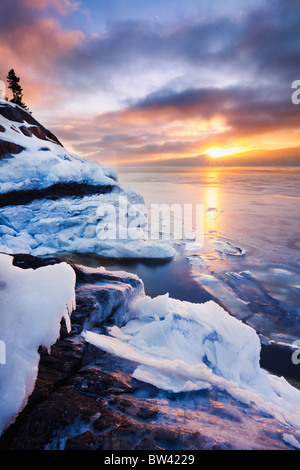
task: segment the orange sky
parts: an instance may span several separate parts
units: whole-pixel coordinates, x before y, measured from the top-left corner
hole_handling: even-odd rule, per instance
[[[251,163],[251,152],[260,151],[261,159],[265,162],[264,151],[291,150],[287,152],[297,166],[300,162],[300,106],[292,102],[292,83],[299,78],[300,34],[297,15],[300,11],[299,1],[291,0],[289,10],[283,0],[254,2],[230,0],[226,3],[216,0],[213,8],[210,0],[196,1],[184,6],[179,0],[156,2],[129,0],[107,2],[64,0],[13,0],[0,3],[0,80],[4,80],[11,67],[21,78],[25,102],[39,121],[53,131],[70,151],[108,165],[145,164],[157,161],[169,163],[180,162],[215,165],[216,161],[240,153]],[[283,165],[285,152],[281,152]],[[274,161],[278,162],[278,151]]]

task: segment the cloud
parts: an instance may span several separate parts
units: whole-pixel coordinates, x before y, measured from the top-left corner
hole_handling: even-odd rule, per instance
[[[300,45],[299,40],[300,36],[299,23],[300,6],[298,0],[291,0],[287,2],[283,0],[277,0],[273,2],[268,2],[266,7],[252,12],[245,22],[245,33],[241,37],[238,44],[238,48],[247,55],[249,61],[255,64],[256,72],[268,78],[273,81],[284,80],[292,81],[294,76],[299,75],[299,61]]]
[[[236,14],[217,14],[214,9],[192,16],[153,19],[123,17],[116,21],[111,21],[97,30],[88,31],[87,24],[80,15],[83,7],[78,2],[69,0],[13,0],[0,3],[0,78],[4,79],[9,69],[13,67],[21,78],[26,102],[30,101],[42,116],[44,125],[51,128],[66,145],[78,153],[100,161],[150,161],[157,158],[178,158],[200,154],[207,145],[231,145],[237,141],[254,146],[255,138],[260,145],[264,139],[274,145],[285,146],[290,138],[290,145],[295,145],[299,118],[299,109],[291,104],[291,82],[299,78],[298,59],[300,55],[299,1],[291,0],[291,9],[281,0],[253,2],[250,10],[245,7],[236,10]],[[75,15],[80,28],[73,27],[70,18]],[[90,7],[90,16],[94,4],[86,2],[85,8]],[[238,2],[230,2],[230,12]]]
[[[178,89],[209,86],[216,87],[245,84],[248,89],[251,84],[257,88],[269,81],[270,85],[282,88],[289,81],[296,79],[300,36],[296,14],[300,9],[299,2],[291,1],[295,8],[294,13],[280,0],[258,2],[259,7],[247,11],[241,7],[240,15],[230,16],[211,14],[201,15],[201,11],[193,18],[179,18],[175,21],[130,19],[109,22],[105,27],[90,33],[83,32],[86,25],[85,20],[81,18],[82,29],[62,26],[59,15],[78,10],[78,17],[81,9],[79,2],[68,0],[12,0],[0,4],[1,42],[7,45],[4,63],[10,52],[11,62],[16,61],[26,69],[31,70],[31,77],[35,74],[46,81],[50,73],[51,82],[64,89],[66,97],[81,90],[83,94],[94,93],[97,99],[97,89],[114,97],[114,108],[123,106],[125,100],[133,100],[176,82]],[[60,12],[49,11],[50,6]],[[101,108],[102,96],[97,102]],[[43,10],[47,10],[47,16],[43,15]]]
[[[57,59],[68,54],[84,40],[84,33],[79,30],[66,30],[62,28],[58,20],[54,17],[39,17],[35,9],[28,8],[29,1],[24,3],[18,0],[0,3],[0,53],[1,57],[0,72],[1,77],[5,78],[9,69],[13,67],[20,76],[25,96],[33,103],[38,100],[47,101],[63,87],[56,74],[55,64]],[[42,3],[55,3],[46,1]]]
[[[269,80],[277,85],[284,80],[294,81],[297,71],[300,32],[298,26],[297,12],[300,13],[300,3],[291,0],[294,7],[294,13],[281,1],[261,2],[261,7],[244,15],[240,19],[222,16],[214,17],[197,17],[193,19],[167,23],[147,20],[126,20],[109,23],[105,31],[101,31],[96,35],[86,36],[85,40],[80,43],[78,48],[74,48],[61,65],[66,74],[75,73],[85,79],[87,71],[91,82],[105,83],[109,80],[116,87],[122,88],[122,83],[129,77],[136,85],[139,80],[147,80],[147,76],[157,76],[161,86],[176,77],[188,80],[188,76],[200,86],[207,84],[213,86],[225,84],[236,84],[242,81],[248,85],[252,83],[257,87]],[[151,83],[147,83],[149,92]]]
[[[57,127],[56,132],[61,141],[72,142],[76,153],[83,153],[90,158],[103,162],[122,163],[144,161],[149,162],[159,159],[171,159],[191,157],[202,153],[209,145],[232,146],[243,140],[243,145],[255,148],[255,141],[265,149],[267,142],[271,142],[270,148],[299,145],[298,128],[300,110],[290,102],[280,97],[269,96],[268,90],[261,90],[258,94],[253,88],[229,87],[227,89],[211,88],[188,89],[181,92],[164,89],[150,95],[128,107],[114,112],[101,113],[85,121],[81,119],[73,121],[71,126],[64,129]]]
[[[26,5],[31,8],[36,8],[40,10],[45,9],[50,7],[54,7],[60,14],[64,15],[68,14],[73,11],[77,10],[80,6],[80,2],[72,0],[24,0],[25,5]]]

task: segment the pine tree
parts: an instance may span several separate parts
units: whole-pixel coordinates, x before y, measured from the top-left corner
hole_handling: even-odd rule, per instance
[[[15,69],[11,69],[8,74],[7,76],[8,88],[12,91],[13,95],[13,97],[10,101],[20,106],[26,110],[28,111],[28,108],[22,100],[23,100],[23,91],[21,86],[20,85],[20,77],[17,77],[14,70]]]

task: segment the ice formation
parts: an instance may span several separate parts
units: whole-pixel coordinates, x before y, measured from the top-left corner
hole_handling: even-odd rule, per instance
[[[131,233],[126,236],[128,230],[127,221],[129,217],[122,218],[124,225],[119,224],[120,218],[116,219],[118,229],[125,231],[125,236],[111,237],[108,233],[110,222],[114,223],[115,213],[114,208],[118,209],[120,199],[116,193],[101,195],[91,195],[83,197],[63,198],[56,201],[46,199],[40,200],[35,200],[28,204],[21,206],[7,206],[0,209],[0,251],[14,254],[22,252],[38,256],[67,252],[88,253],[95,253],[104,257],[119,258],[172,258],[174,254],[174,249],[168,240],[159,240],[153,241],[148,238],[147,232],[138,226],[130,227]],[[111,208],[100,221],[98,214],[102,204]],[[140,211],[132,204],[128,204],[128,211]],[[102,233],[108,234],[103,238]]]
[[[289,384],[284,378],[271,375],[260,367],[260,341],[254,329],[231,316],[222,308],[212,301],[202,304],[195,304],[174,299],[165,295],[152,298],[141,296],[133,303],[131,311],[132,318],[121,329],[116,326],[110,328],[107,335],[99,334],[95,331],[87,331],[83,333],[85,340],[114,355],[128,359],[138,364],[133,377],[162,389],[175,392],[199,390],[214,387],[226,391],[236,399],[247,404],[252,403],[260,410],[274,416],[279,420],[300,429],[300,392]]]
[[[53,135],[42,126],[28,113],[17,106],[4,100],[0,100],[0,170],[1,174],[0,191],[0,251],[11,253],[23,252],[40,256],[61,252],[92,252],[109,257],[150,258],[172,258],[175,251],[168,240],[150,240],[147,231],[147,212],[142,196],[132,189],[124,186],[118,182],[118,176],[114,170],[68,152]],[[117,226],[119,233],[113,233]]]
[[[56,139],[41,135],[41,125],[33,120],[32,116],[14,104],[0,99],[0,105],[3,115],[0,111],[1,124],[5,130],[0,133],[0,139],[24,149],[18,153],[11,152],[14,158],[5,158],[1,163],[1,179],[0,194],[14,191],[41,190],[58,183],[77,182],[89,182],[93,185],[107,185],[118,186],[116,172],[97,163],[69,153]],[[34,128],[40,133],[33,134]],[[21,112],[20,116],[16,115],[17,111]]]
[[[33,389],[38,371],[39,357],[38,348],[42,345],[49,349],[55,342],[59,336],[61,318],[65,319],[67,327],[70,328],[70,314],[75,305],[75,274],[73,269],[66,263],[45,266],[38,269],[22,269],[12,264],[13,257],[0,253],[0,292],[1,296],[0,311],[0,336],[1,344],[5,344],[5,355],[0,366],[0,434],[11,423],[26,404],[28,397]]]
[[[168,240],[151,241],[146,238],[147,214],[142,211],[143,199],[137,192],[120,184],[114,171],[67,152],[54,136],[37,123],[29,114],[10,103],[0,99],[0,251],[8,253],[28,253],[40,256],[61,252],[94,252],[108,257],[171,258],[175,252]],[[153,298],[141,294],[129,303],[125,326],[112,326],[106,336],[93,330],[83,332],[85,340],[112,354],[134,361],[137,365],[134,374],[135,378],[175,393],[216,387],[227,392],[241,402],[254,405],[260,410],[274,416],[279,420],[300,429],[300,392],[283,379],[269,374],[260,367],[260,341],[254,329],[228,314],[222,307],[211,301],[204,304],[194,304],[173,299],[166,295]],[[1,294],[0,319],[0,434],[24,406],[34,386],[39,360],[38,347],[42,344],[48,348],[58,339],[61,318],[64,317],[69,325],[69,313],[74,305],[75,272],[65,263],[40,268],[23,270],[12,265],[12,257],[0,254],[0,286]],[[200,274],[197,268],[193,277],[210,292],[224,301],[240,319],[248,316],[247,302],[238,301],[228,288],[224,290],[212,275],[211,270],[205,271],[205,259],[195,258],[191,252],[187,255],[193,265],[202,268]],[[217,247],[218,256],[244,257],[245,252],[220,242]],[[123,218],[118,225],[121,235],[118,239],[113,237],[116,208],[123,210]],[[138,213],[135,223],[131,225],[128,238],[128,220]],[[120,198],[124,197],[129,205],[124,209]],[[285,440],[296,445],[287,434]]]

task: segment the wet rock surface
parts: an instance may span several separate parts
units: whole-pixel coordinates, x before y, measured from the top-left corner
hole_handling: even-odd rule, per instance
[[[84,342],[80,332],[87,326],[101,328],[119,322],[128,298],[139,293],[142,283],[134,275],[95,270],[86,271],[77,265],[73,265],[77,278],[77,307],[71,316],[72,330],[68,333],[64,324],[61,325],[61,336],[49,353],[41,346],[39,372],[34,391],[29,398],[27,405],[0,439],[0,449],[5,450],[163,450],[242,449],[292,449],[282,438],[283,433],[288,433],[289,429],[272,418],[234,400],[225,393],[215,390],[174,394],[165,392],[131,377],[136,365],[128,361],[116,358]],[[26,269],[45,265],[47,261],[20,254],[13,262]],[[52,257],[48,263],[55,263],[61,261]]]

